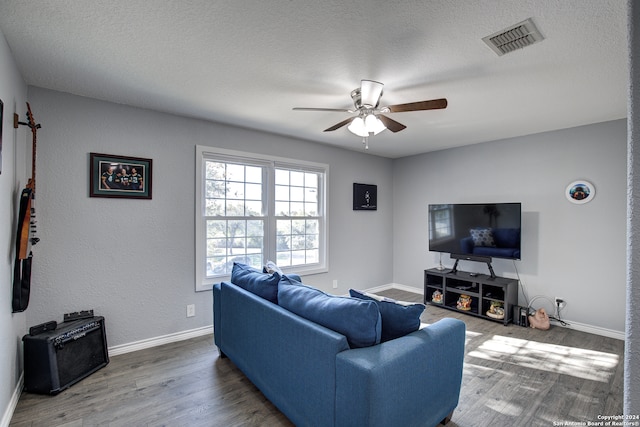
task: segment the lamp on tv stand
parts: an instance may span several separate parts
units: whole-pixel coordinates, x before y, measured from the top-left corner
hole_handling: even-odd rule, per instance
[[[496,277],[493,269],[491,263],[493,259],[489,256],[482,256],[463,254],[455,254],[451,253],[449,257],[456,260],[452,269],[450,272],[452,274],[456,274],[458,270],[457,269],[458,263],[461,259],[470,261],[486,263],[489,270],[491,279],[495,279]]]
[[[439,255],[439,264],[436,268],[436,269],[441,271],[446,269],[444,265],[442,263],[442,252],[440,252]]]

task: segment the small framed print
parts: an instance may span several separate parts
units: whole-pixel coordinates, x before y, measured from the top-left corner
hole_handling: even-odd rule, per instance
[[[353,183],[353,210],[377,210],[377,186],[375,185]]]
[[[575,204],[583,204],[588,202],[592,200],[595,196],[595,187],[589,181],[583,180],[578,180],[571,183],[566,187],[565,194],[566,198],[571,202]]]
[[[152,199],[152,159],[95,153],[90,153],[90,197],[121,198]]]

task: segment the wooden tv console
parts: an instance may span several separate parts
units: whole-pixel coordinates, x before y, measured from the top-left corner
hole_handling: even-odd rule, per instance
[[[442,270],[434,269],[424,270],[424,303],[479,317],[490,320],[501,322],[506,326],[513,321],[514,307],[517,306],[518,292],[518,280],[501,277],[492,277],[488,275],[465,272],[461,271],[453,272],[449,269]],[[502,302],[504,310],[504,318],[499,319],[486,315],[493,301]],[[471,303],[468,311],[457,308],[459,299],[462,294],[470,297]],[[433,295],[437,290],[442,294],[442,303],[433,302]]]

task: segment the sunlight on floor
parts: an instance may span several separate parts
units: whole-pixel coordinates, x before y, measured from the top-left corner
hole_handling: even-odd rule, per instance
[[[498,362],[508,363],[524,367],[577,377],[584,379],[602,382],[607,382],[614,374],[619,361],[618,355],[614,354],[579,348],[538,342],[496,335],[482,344],[476,349],[467,354],[472,357]]]

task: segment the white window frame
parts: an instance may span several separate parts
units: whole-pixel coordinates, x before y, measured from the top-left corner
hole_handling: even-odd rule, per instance
[[[327,191],[329,175],[329,165],[312,162],[207,146],[196,145],[195,166],[196,194],[195,207],[195,285],[196,291],[204,291],[212,289],[213,284],[230,279],[229,275],[206,278],[206,235],[205,198],[205,170],[204,165],[207,160],[216,160],[229,161],[251,165],[262,165],[268,170],[265,182],[266,188],[266,232],[264,238],[264,263],[268,260],[276,262],[276,241],[275,186],[273,175],[276,168],[295,169],[310,172],[317,172],[323,177],[318,185],[318,215],[320,219],[319,240],[319,263],[312,265],[282,267],[283,272],[294,272],[300,275],[324,273],[328,271],[328,244]]]

